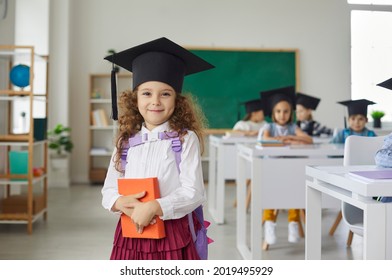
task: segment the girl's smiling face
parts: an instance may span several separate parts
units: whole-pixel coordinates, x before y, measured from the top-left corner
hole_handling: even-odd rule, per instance
[[[291,105],[286,101],[280,101],[274,106],[272,114],[273,121],[278,124],[282,126],[287,124],[290,121],[292,112],[291,107]]]
[[[142,84],[138,86],[137,93],[137,101],[138,109],[144,120],[147,129],[151,130],[165,122],[170,118],[174,111],[175,107],[175,103],[176,93],[174,89],[168,84],[156,81],[150,81]]]

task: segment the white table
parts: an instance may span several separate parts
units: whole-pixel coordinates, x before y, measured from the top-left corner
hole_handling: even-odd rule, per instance
[[[243,144],[237,144],[237,247],[239,251],[244,259],[262,259],[262,209],[278,209],[305,208],[305,166],[310,165],[342,165],[344,160],[342,158],[344,151],[343,145],[325,144],[303,145],[298,145],[286,147],[276,147],[260,149],[256,148],[255,145]],[[250,167],[251,171],[251,191],[250,244],[247,244],[247,216],[245,204],[246,196],[246,174]],[[323,202],[323,208],[337,208],[341,206],[338,201],[334,199],[325,199]]]
[[[216,224],[224,224],[225,184],[225,180],[236,180],[236,143],[257,143],[257,137],[229,137],[210,135],[209,138],[209,168],[208,191],[207,195],[208,199],[208,210],[212,218]]]
[[[374,170],[375,166],[363,166],[310,166],[306,167],[306,174],[308,178],[306,181],[306,230],[305,255],[306,259],[321,259],[321,210],[320,203],[321,195],[325,194],[363,209],[364,213],[363,259],[392,259],[392,203],[381,203],[372,199],[373,196],[392,196],[392,180],[368,180],[355,178],[348,174],[351,171]]]

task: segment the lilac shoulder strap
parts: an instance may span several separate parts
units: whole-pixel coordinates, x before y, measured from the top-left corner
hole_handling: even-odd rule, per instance
[[[171,146],[173,151],[175,155],[176,165],[179,173],[180,169],[179,167],[181,160],[182,143],[177,132],[159,132],[156,137],[161,140],[171,140]],[[121,164],[122,170],[125,170],[127,153],[129,148],[143,144],[148,140],[149,134],[145,134],[141,135],[135,135],[130,137],[128,141],[124,141],[121,154]],[[198,220],[202,227],[206,226],[203,215],[202,206],[198,206],[194,211]],[[193,221],[192,213],[189,213],[188,216],[189,226],[192,236],[193,241],[195,242],[197,238]],[[207,221],[207,225],[209,224]]]

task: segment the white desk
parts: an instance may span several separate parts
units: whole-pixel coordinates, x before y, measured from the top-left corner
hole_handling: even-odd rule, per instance
[[[254,145],[244,144],[237,144],[237,151],[237,247],[244,259],[261,259],[262,255],[262,209],[276,209],[305,208],[305,166],[314,164],[323,165],[343,165],[343,159],[330,157],[328,156],[343,156],[343,145],[323,144],[307,145],[258,149]],[[246,194],[246,174],[250,167],[251,171],[251,189],[252,195],[251,199],[250,236],[250,245],[247,244],[247,215],[245,206]],[[325,199],[323,202],[323,207],[328,208],[337,208],[341,206],[338,201],[334,199]]]
[[[209,164],[208,195],[208,209],[212,218],[216,224],[224,224],[225,184],[225,180],[236,180],[236,143],[257,143],[256,137],[234,137],[226,138],[221,136],[209,135]]]
[[[365,166],[310,166],[306,167],[306,174],[308,178],[306,181],[306,231],[305,254],[306,259],[321,259],[321,212],[320,203],[321,195],[325,194],[363,209],[364,213],[363,259],[392,259],[392,203],[381,203],[372,199],[373,196],[392,196],[392,180],[363,180],[352,177],[347,173],[351,171],[372,170],[376,168],[375,166]]]

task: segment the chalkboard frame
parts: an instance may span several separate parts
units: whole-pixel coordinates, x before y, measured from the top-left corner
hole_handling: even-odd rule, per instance
[[[184,81],[183,92],[189,92],[197,98],[200,105],[208,120],[209,125],[208,129],[231,129],[236,122],[244,116],[244,108],[241,104],[248,100],[259,98],[259,92],[262,91],[287,86],[295,86],[298,90],[299,86],[299,49],[237,48],[201,48],[189,47],[187,49],[201,57],[217,67],[208,71],[187,76]],[[254,72],[256,79],[251,78]],[[235,79],[235,83],[230,82]]]

